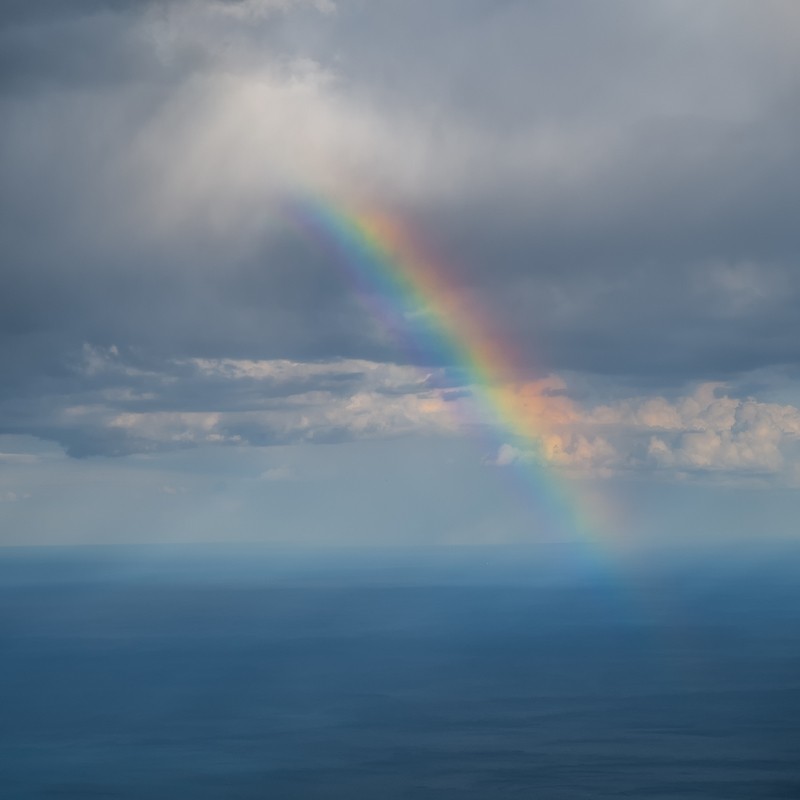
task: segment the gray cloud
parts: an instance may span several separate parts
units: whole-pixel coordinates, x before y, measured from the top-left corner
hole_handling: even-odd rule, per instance
[[[559,3],[338,3],[334,12],[314,2],[100,3],[6,4],[0,15],[0,239],[3,251],[0,302],[0,411],[4,431],[32,430],[65,442],[63,409],[118,386],[107,369],[92,376],[74,368],[83,343],[118,348],[145,373],[172,370],[182,388],[192,385],[180,365],[194,358],[396,361],[409,356],[372,317],[330,256],[276,214],[278,198],[300,185],[344,198],[359,196],[400,211],[432,244],[537,368],[592,376],[671,391],[698,379],[746,380],[749,372],[774,366],[795,370],[800,356],[800,245],[793,209],[800,207],[799,57],[790,32],[798,14],[794,3],[707,2],[700,7],[679,2]],[[149,378],[126,375],[127,405],[178,414],[243,403],[227,382],[207,377],[190,392],[161,385],[157,402],[146,399]],[[75,425],[68,445],[76,454],[131,448],[127,432],[114,444],[94,426]]]
[[[413,367],[358,360],[299,362],[284,360],[191,359],[154,362],[137,358],[135,352],[85,345],[60,379],[37,384],[37,400],[12,396],[3,402],[2,434],[31,435],[59,442],[70,456],[123,455],[181,449],[203,445],[269,445],[399,436],[405,433],[448,433],[456,427],[447,405],[463,400],[463,394],[449,390],[445,373],[423,373]]]

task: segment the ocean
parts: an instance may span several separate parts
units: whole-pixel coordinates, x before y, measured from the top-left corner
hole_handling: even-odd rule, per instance
[[[561,549],[289,552],[265,548],[191,546],[167,548],[8,548],[0,553],[0,796],[6,800],[123,798],[157,800],[355,799],[636,798],[727,800],[800,797],[800,556],[787,548],[722,558],[712,552],[649,561],[618,575],[579,564]]]

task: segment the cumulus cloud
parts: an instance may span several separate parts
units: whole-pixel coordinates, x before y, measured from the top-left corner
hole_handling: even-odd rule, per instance
[[[733,397],[725,393],[724,385],[716,383],[700,384],[691,394],[671,399],[659,396],[631,398],[592,408],[582,408],[573,401],[568,419],[553,418],[549,430],[536,439],[535,446],[505,443],[487,463],[498,466],[536,461],[573,472],[602,476],[626,474],[681,478],[688,474],[734,478],[758,476],[793,484],[800,455],[800,409],[792,405],[763,402],[751,398]]]
[[[597,408],[586,415],[586,423],[610,427],[619,436],[627,435],[632,445],[646,436],[646,449],[637,453],[636,446],[629,446],[632,466],[648,466],[672,470],[711,473],[751,473],[776,476],[797,459],[795,444],[800,440],[800,409],[792,405],[761,402],[752,398],[736,398],[725,394],[723,384],[707,383],[699,386],[692,394],[671,401],[661,397],[635,399]]]
[[[493,466],[504,467],[514,464],[543,463],[572,472],[589,474],[595,476],[608,476],[615,473],[620,465],[620,455],[612,444],[602,436],[594,436],[568,431],[543,435],[536,443],[536,447],[519,447],[504,443],[499,447],[496,455],[483,462]]]
[[[493,425],[506,440],[484,463],[498,467],[537,462],[574,474],[599,477],[618,475],[703,476],[756,476],[791,483],[800,458],[800,408],[730,393],[725,384],[708,382],[697,385],[691,393],[675,396],[647,395],[623,398],[601,405],[575,399],[566,380],[558,376],[494,387],[490,394],[443,368],[424,371],[409,365],[354,359],[309,362],[281,359],[192,358],[147,363],[116,346],[99,347],[85,344],[71,363],[75,378],[70,392],[40,397],[37,407],[6,416],[6,431],[57,440],[73,455],[119,455],[205,446],[265,446],[306,442],[328,442],[416,435],[448,436],[471,433],[475,425]],[[0,465],[35,459],[31,454],[0,453]],[[277,467],[262,476],[264,480],[287,479],[290,474]]]
[[[197,359],[136,363],[136,353],[121,353],[118,347],[84,346],[72,363],[73,381],[68,391],[40,397],[37,407],[6,415],[5,430],[19,434],[30,434],[58,441],[73,455],[116,455],[208,445],[255,445],[395,436],[407,433],[445,433],[455,431],[458,420],[451,407],[463,400],[443,370],[424,372],[408,365],[339,359],[327,362],[304,362],[284,360]]]

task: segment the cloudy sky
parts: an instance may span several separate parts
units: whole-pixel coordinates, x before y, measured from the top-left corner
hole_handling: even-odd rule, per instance
[[[3,3],[0,20],[0,543],[260,540],[315,545],[528,542],[577,535],[543,513],[553,486],[590,516],[594,535],[628,542],[792,536],[800,510],[800,57],[796,44],[800,10],[795,0],[635,0],[606,2],[424,0],[22,0]],[[346,214],[354,203],[400,221],[447,264],[452,285],[514,350],[518,369],[502,391],[530,400],[534,438],[491,428],[475,400],[481,391],[462,364],[410,348],[373,313],[374,303],[327,250],[286,218],[286,202],[297,197],[322,198]]]

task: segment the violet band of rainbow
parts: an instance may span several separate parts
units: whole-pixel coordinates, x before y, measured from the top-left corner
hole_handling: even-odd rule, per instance
[[[428,358],[457,369],[471,389],[485,423],[490,426],[499,442],[508,441],[521,449],[536,450],[551,430],[547,424],[547,404],[533,396],[520,397],[515,388],[527,370],[514,344],[497,334],[481,309],[466,300],[453,275],[454,270],[430,254],[416,235],[398,220],[369,210],[358,210],[311,196],[291,199],[283,208],[288,218],[321,247],[347,275],[383,324],[395,330],[406,322],[405,336],[417,357]],[[513,467],[535,512],[535,524],[543,535],[583,539],[601,536],[589,519],[585,505],[570,481],[542,456],[519,461]]]

